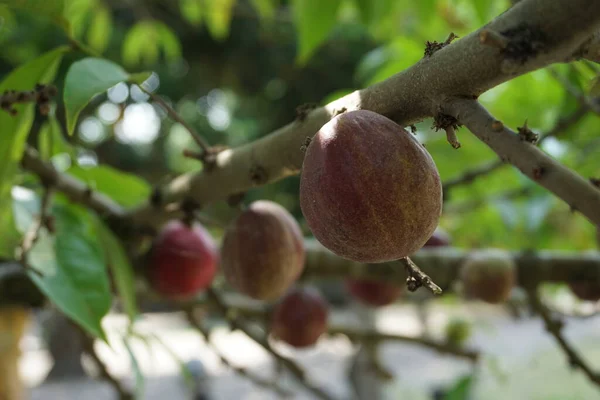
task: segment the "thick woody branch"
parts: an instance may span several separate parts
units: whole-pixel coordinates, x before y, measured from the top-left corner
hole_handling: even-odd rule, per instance
[[[323,107],[312,110],[301,118],[257,141],[235,149],[223,151],[216,156],[214,167],[211,171],[181,175],[161,190],[165,203],[179,202],[189,196],[202,205],[227,198],[231,194],[243,192],[255,186],[276,181],[299,172],[303,158],[301,148],[307,137],[311,137],[339,110],[367,109],[385,115],[405,125],[433,116],[437,113],[436,105],[451,97],[464,96],[475,98],[484,92],[519,75],[571,58],[600,27],[600,2],[587,0],[565,0],[549,2],[544,0],[523,0],[488,24],[485,29],[507,36],[510,42],[506,50],[483,44],[477,31],[444,47],[405,70],[380,83],[350,94]],[[170,215],[160,212],[149,202],[131,211],[131,217],[136,221],[163,223]],[[565,21],[578,21],[567,25]]]
[[[12,115],[16,115],[17,111],[14,107],[17,104],[33,102],[38,104],[40,112],[44,115],[46,115],[50,109],[49,102],[50,98],[57,94],[57,88],[52,85],[41,85],[39,84],[35,86],[34,90],[26,91],[22,91],[8,90],[0,95],[0,109],[5,111]]]
[[[456,118],[481,140],[499,155],[501,159],[514,165],[524,174],[540,185],[544,187],[566,202],[571,208],[580,212],[587,218],[596,225],[600,225],[600,189],[573,171],[554,160],[534,145],[513,131],[503,126],[501,130],[494,129],[492,125],[497,121],[479,103],[470,99],[456,98],[449,100],[442,105],[442,112]]]
[[[535,252],[509,252],[517,266],[518,284],[524,287],[528,287],[544,282],[575,282],[579,281],[596,282],[600,285],[600,253],[596,252],[581,253],[546,250]],[[373,264],[366,264],[349,261],[335,255],[315,240],[305,240],[307,255],[305,279],[311,279],[329,277],[363,278],[397,283],[403,285],[407,276],[405,270],[396,262]],[[460,276],[460,269],[465,258],[469,255],[470,251],[449,247],[445,248],[423,248],[410,257],[444,290],[450,289],[451,285]]]
[[[584,58],[588,60],[593,61],[600,64],[600,32],[596,32],[581,48],[580,51],[575,55],[579,58]]]

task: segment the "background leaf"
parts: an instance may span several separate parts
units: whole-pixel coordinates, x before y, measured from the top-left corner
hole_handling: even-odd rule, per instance
[[[233,10],[236,0],[209,0],[205,3],[207,7],[206,20],[206,26],[213,37],[217,40],[224,40],[229,34],[230,24]]]
[[[111,303],[111,294],[102,250],[95,237],[92,222],[87,211],[78,207],[59,204],[52,209],[56,220],[56,233],[52,236],[43,230],[38,241],[29,254],[28,262],[35,271],[28,270],[29,276],[42,292],[65,314],[94,336],[105,341],[106,337],[100,322],[110,309]]]
[[[19,104],[14,106],[18,113],[14,116],[0,109],[0,236],[8,242],[8,237],[14,237],[15,231],[13,216],[11,208],[11,190],[17,170],[17,166],[22,156],[26,140],[32,125],[35,113],[35,104]],[[68,51],[68,47],[61,47],[42,55],[12,71],[0,84],[0,93],[9,90],[32,90],[37,83],[48,83],[53,80],[63,55]],[[0,252],[6,255],[11,252],[2,244]]]
[[[65,5],[64,0],[3,0],[3,3],[12,8],[21,9],[34,14],[50,18],[50,20],[57,24],[68,32],[68,23],[63,14],[64,13]]]
[[[96,227],[98,239],[104,251],[107,262],[112,274],[118,292],[125,311],[129,317],[132,324],[139,314],[136,300],[135,283],[133,268],[121,243],[113,233],[100,219],[96,218]]]
[[[38,136],[38,149],[41,159],[48,160],[56,154],[67,153],[73,156],[74,154],[74,149],[65,139],[62,133],[62,129],[57,119],[53,116],[49,116],[47,120],[40,129]]]
[[[322,1],[318,0],[293,0],[295,22],[298,33],[298,45],[297,60],[300,64],[304,64],[327,37],[333,28],[337,18],[337,14],[341,1],[337,0]]]
[[[138,204],[150,195],[151,189],[149,185],[142,179],[134,175],[122,172],[109,166],[83,167],[78,166],[69,168],[68,173],[88,183],[92,188],[109,196],[114,200],[126,207]]]
[[[100,53],[103,53],[109,43],[112,31],[112,16],[110,10],[104,6],[98,7],[94,10],[87,34],[87,41],[90,47]]]
[[[66,113],[67,128],[69,135],[73,134],[75,127],[78,115],[94,96],[103,92],[120,82],[125,81],[129,78],[128,73],[120,66],[107,60],[99,58],[86,58],[72,64],[68,71],[65,79],[64,98]]]

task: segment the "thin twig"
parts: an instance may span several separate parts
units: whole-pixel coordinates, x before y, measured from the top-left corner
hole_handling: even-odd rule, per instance
[[[408,277],[406,282],[408,290],[412,292],[416,291],[419,287],[423,286],[430,290],[433,294],[438,295],[442,294],[442,289],[432,281],[432,279],[419,268],[409,257],[406,257],[398,261],[405,267],[408,274]]]
[[[493,161],[487,162],[464,172],[460,176],[450,179],[443,183],[444,194],[445,193],[457,186],[470,183],[479,178],[497,170],[501,167],[508,164],[499,159]],[[554,126],[547,132],[541,135],[537,143],[539,145],[549,138],[552,137],[560,137],[567,129],[576,124],[590,111],[586,104],[581,104],[575,111],[565,118],[560,118]],[[505,127],[500,123],[501,129]]]
[[[52,85],[41,85],[39,84],[35,86],[34,90],[26,91],[7,90],[0,95],[0,108],[12,115],[16,115],[17,111],[14,107],[14,104],[34,102],[38,104],[40,111],[45,116],[49,110],[49,99],[57,94],[57,88]]]
[[[578,211],[590,221],[596,225],[600,225],[600,190],[574,171],[558,162],[531,143],[522,140],[517,133],[505,127],[502,131],[495,131],[490,127],[495,120],[476,100],[461,98],[453,98],[441,106],[443,112],[456,118],[463,124],[477,137],[498,154],[500,158],[509,162],[532,180],[566,202],[572,210]]]
[[[94,344],[94,339],[91,337],[84,331],[80,327],[76,326],[82,336],[82,340],[85,353],[90,356],[98,367],[101,377],[110,383],[118,393],[120,400],[133,400],[135,395],[123,385],[120,380],[110,374],[106,366],[97,353]]]
[[[547,331],[554,337],[565,354],[570,365],[574,368],[578,368],[594,383],[600,387],[600,374],[592,370],[592,369],[571,345],[563,335],[562,332],[563,323],[560,321],[552,317],[550,312],[540,299],[536,289],[532,288],[527,291],[530,304],[535,311],[540,315],[544,322]]]
[[[345,335],[351,340],[363,343],[376,343],[390,341],[394,341],[405,342],[426,347],[443,354],[447,354],[466,359],[473,362],[477,361],[479,356],[479,352],[454,346],[444,342],[437,342],[426,338],[394,334],[389,334],[378,332],[373,330],[355,329],[344,326],[330,326],[328,329],[328,335]]]
[[[230,311],[225,303],[217,292],[212,288],[207,291],[208,296],[214,303],[221,313],[227,320],[232,329],[236,329],[241,331],[262,347],[269,353],[295,377],[298,383],[311,392],[317,397],[321,399],[330,400],[334,398],[322,389],[312,384],[307,380],[305,370],[291,359],[282,355],[273,348],[268,341],[266,336],[256,334],[248,325],[244,319],[236,315],[234,311]]]
[[[193,315],[193,308],[186,309],[186,316],[189,323],[202,335],[208,346],[210,346],[213,351],[224,365],[225,365],[239,375],[249,380],[255,384],[275,391],[282,396],[289,396],[292,394],[289,390],[284,388],[275,380],[268,380],[255,375],[248,371],[244,368],[233,365],[210,339],[210,332],[201,321]]]
[[[203,157],[209,153],[210,146],[200,134],[188,123],[180,116],[178,112],[174,109],[160,96],[150,91],[143,87],[143,85],[138,85],[144,93],[150,96],[152,100],[159,104],[167,113],[172,119],[180,124],[189,132],[193,139],[198,145],[201,148]]]

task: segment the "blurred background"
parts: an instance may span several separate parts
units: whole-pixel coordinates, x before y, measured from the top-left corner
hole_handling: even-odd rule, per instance
[[[356,89],[381,81],[421,60],[426,41],[443,41],[451,31],[461,38],[512,6],[510,1],[434,0],[312,1],[258,0],[66,0],[65,16],[73,27],[73,36],[92,51],[133,71],[153,71],[145,86],[158,93],[211,144],[233,147],[256,140],[295,118],[297,106],[308,103],[325,104]],[[370,324],[380,331],[448,340],[449,325],[461,324],[461,343],[483,351],[479,364],[405,343],[389,341],[377,347],[381,364],[394,378],[378,376],[370,386],[380,399],[598,399],[597,389],[569,366],[540,321],[530,319],[518,288],[509,304],[499,307],[464,301],[452,293],[434,299],[426,293],[405,294],[396,304],[371,310],[355,303],[339,280],[317,282],[334,308],[333,320],[351,324]],[[183,149],[198,149],[187,131],[133,84],[120,83],[92,100],[82,113],[74,137],[63,135],[65,116],[59,95],[52,119],[39,119],[29,138],[30,144],[45,150],[59,168],[86,181],[128,207],[146,199],[153,187],[181,173],[200,170],[201,163],[183,156]],[[467,249],[490,247],[512,250],[553,250],[590,251],[596,248],[596,230],[579,214],[510,167],[497,165],[495,154],[462,128],[458,132],[462,147],[458,152],[449,146],[443,133],[431,130],[432,120],[416,124],[416,135],[432,155],[445,183],[473,169],[489,168],[492,173],[446,190],[441,226],[451,237],[452,246]],[[182,317],[167,306],[150,301],[137,328],[143,338],[122,339],[127,319],[117,310],[102,320],[112,346],[96,342],[98,352],[110,370],[145,399],[270,399],[284,396],[253,384],[224,365],[207,342]],[[525,123],[535,132],[553,134],[542,141],[541,148],[583,176],[600,176],[600,118],[595,113],[584,113],[564,129],[552,132],[557,123],[577,112],[600,68],[588,62],[575,62],[522,76],[485,93],[480,99],[490,112],[513,129]],[[88,378],[100,374],[92,361],[80,355],[82,345],[70,331],[70,323],[53,310],[42,310],[26,332],[20,369],[33,399],[117,398],[110,384]],[[10,8],[0,3],[0,77],[33,58],[68,41],[61,29],[35,10]],[[283,353],[295,356],[315,382],[340,398],[351,398],[356,346],[344,335],[323,338],[314,349],[298,351],[279,344]],[[564,284],[544,286],[544,292],[559,309],[585,316],[569,323],[566,333],[593,364],[600,365],[600,320],[596,304],[578,300]],[[278,366],[264,350],[239,332],[232,332],[217,319],[210,339],[233,364],[268,378]],[[270,199],[289,209],[309,236],[298,202],[298,176],[249,191],[245,200]],[[217,239],[236,211],[222,202],[201,210],[213,222],[206,225]],[[54,82],[61,90],[67,67],[84,54],[67,54]],[[296,382],[284,374],[277,378],[295,388]],[[300,387],[296,398],[315,398]],[[14,246],[14,240],[7,238],[3,246]],[[32,177],[22,174],[23,184]],[[51,146],[43,141],[52,136]]]

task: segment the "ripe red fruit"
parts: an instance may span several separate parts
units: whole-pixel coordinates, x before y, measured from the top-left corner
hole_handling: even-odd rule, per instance
[[[586,301],[596,301],[600,300],[600,285],[596,282],[579,281],[577,282],[569,282],[569,287],[573,293],[581,300]]]
[[[270,201],[256,201],[240,214],[225,232],[221,250],[221,265],[225,276],[230,285],[243,294],[259,300],[274,300],[283,295],[299,277],[304,268],[305,254],[303,238],[300,228],[291,214],[284,208],[278,204]]]
[[[461,269],[460,275],[463,285],[464,291],[467,296],[479,299],[492,304],[497,304],[505,301],[509,298],[516,281],[516,266],[510,254],[498,249],[483,250],[476,251],[468,256]]]
[[[360,110],[343,113],[333,118],[318,131],[308,146],[303,163],[300,187],[300,205],[307,222],[316,239],[334,253],[344,258],[360,262],[375,263],[395,260],[411,255],[422,247],[437,227],[442,208],[442,188],[439,175],[433,159],[425,149],[412,135],[390,119],[371,111]]]
[[[187,225],[180,221],[171,221],[164,227],[155,240],[150,256],[150,267],[148,272],[149,282],[153,289],[163,297],[177,300],[191,297],[211,284],[217,270],[218,260],[218,249],[212,238],[202,225],[196,223],[191,228]]]
[[[322,334],[327,330],[328,312],[328,306],[326,302],[317,290],[313,288],[299,288],[294,289],[284,296],[276,306],[273,312],[271,324],[271,332],[274,337],[296,348],[304,348],[314,345]]]
[[[350,293],[356,298],[367,305],[376,306],[383,306],[388,305],[396,301],[400,297],[403,292],[403,288],[404,287],[383,282],[367,280],[347,280],[347,287]]]
[[[449,234],[442,229],[438,227],[424,245],[423,247],[443,247],[450,246],[451,240]]]

